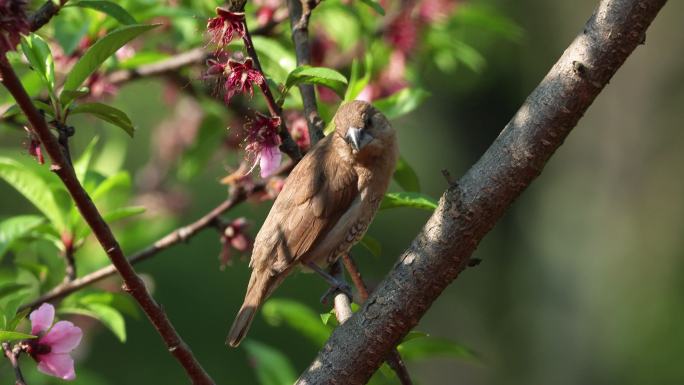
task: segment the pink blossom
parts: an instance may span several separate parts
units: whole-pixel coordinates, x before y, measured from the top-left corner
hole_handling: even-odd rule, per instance
[[[234,37],[243,38],[246,32],[244,22],[245,18],[245,14],[241,12],[231,12],[222,8],[215,8],[218,16],[208,20],[207,29],[211,37],[210,38],[211,42],[216,44],[220,47],[227,45],[232,41]]]
[[[29,131],[27,127],[24,127],[28,134],[29,138],[27,145],[27,151],[29,155],[33,157],[37,160],[40,165],[44,164],[44,157],[42,152],[41,143],[37,137],[33,133]]]
[[[261,177],[265,178],[271,175],[276,171],[280,164],[282,156],[279,150],[280,140],[278,132],[281,122],[280,117],[270,117],[257,112],[256,117],[245,125],[248,131],[246,151],[254,158],[254,163],[250,171],[259,163]]]
[[[286,112],[287,126],[294,141],[300,148],[305,151],[309,149],[310,145],[310,139],[309,135],[307,122],[305,118],[301,112],[293,110]]]
[[[26,350],[38,363],[38,370],[46,374],[66,380],[75,380],[74,360],[69,353],[77,347],[82,337],[82,330],[68,321],[59,321],[53,325],[55,310],[51,304],[45,303],[29,315],[32,324],[31,333],[39,337],[28,341]]]
[[[246,231],[249,225],[247,221],[243,216],[234,220],[227,225],[223,233],[221,240],[223,245],[220,257],[221,263],[221,269],[223,269],[231,262],[231,248],[241,252],[247,251],[252,246],[252,241],[247,234]]]
[[[27,35],[30,31],[30,27],[26,16],[25,9],[26,1],[22,0],[0,0],[0,54],[14,50],[19,43],[21,34]]]
[[[260,71],[254,68],[252,59],[248,58],[241,62],[229,60],[227,69],[229,72],[226,77],[226,81],[224,86],[225,90],[224,99],[227,104],[233,96],[238,93],[247,93],[251,96],[253,96],[253,84],[261,85],[265,82],[265,78]]]
[[[457,1],[453,0],[422,0],[418,6],[418,16],[426,24],[444,21],[453,11],[457,4]]]
[[[406,56],[402,51],[396,50],[391,53],[389,62],[385,69],[380,74],[376,80],[366,86],[357,97],[357,100],[361,100],[369,102],[379,99],[387,97],[407,87],[408,84],[405,78],[406,74]]]

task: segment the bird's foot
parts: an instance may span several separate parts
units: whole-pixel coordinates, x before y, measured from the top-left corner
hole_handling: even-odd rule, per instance
[[[319,267],[319,266],[312,262],[308,262],[306,265],[326,280],[330,286],[323,296],[320,299],[323,304],[327,304],[330,297],[334,295],[338,291],[343,293],[352,298],[352,294],[351,287],[342,279],[337,278]]]

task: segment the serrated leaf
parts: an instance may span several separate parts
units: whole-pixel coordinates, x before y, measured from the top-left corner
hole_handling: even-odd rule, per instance
[[[137,23],[134,17],[129,14],[126,10],[119,5],[111,1],[97,0],[83,0],[73,3],[66,4],[68,6],[72,6],[84,8],[88,8],[96,10],[106,14],[114,18],[120,23],[124,25],[129,25]]]
[[[92,103],[86,103],[75,106],[70,109],[70,114],[81,114],[83,113],[90,114],[98,118],[121,128],[131,137],[133,137],[135,129],[130,119],[125,112],[106,104],[94,102]]]
[[[27,334],[18,332],[5,330],[0,330],[0,341],[7,342],[23,340],[36,338],[37,337],[30,334]]]
[[[65,226],[65,220],[54,195],[51,190],[51,186],[40,176],[36,174],[20,163],[8,158],[0,158],[0,177],[12,186],[28,200],[47,217],[50,222],[59,230],[63,230]]]
[[[416,208],[429,211],[434,211],[437,207],[437,201],[433,198],[424,194],[412,192],[397,192],[393,193],[386,193],[381,203],[380,210],[401,207],[407,207]]]
[[[96,303],[92,303],[90,304],[83,304],[83,307],[60,307],[59,312],[64,313],[83,315],[93,318],[101,322],[106,327],[123,343],[126,341],[126,335],[125,320],[119,311],[107,305]]]
[[[397,348],[402,357],[406,360],[413,360],[437,357],[447,357],[471,360],[476,360],[477,356],[472,350],[458,343],[443,338],[429,337],[415,338],[401,343]]]
[[[18,239],[24,236],[44,222],[45,218],[33,215],[23,215],[21,216],[12,217],[0,222],[0,260],[11,246],[14,240]]]
[[[344,97],[347,86],[347,79],[340,73],[332,69],[324,67],[320,67],[300,66],[293,70],[288,76],[286,82],[286,90],[288,90],[294,86],[304,83],[320,85],[324,86],[333,90],[342,98]]]
[[[377,2],[372,0],[361,0],[362,3],[365,4],[374,10],[379,14],[383,16],[385,15],[385,11],[383,7]]]
[[[406,191],[413,192],[420,192],[420,184],[419,179],[417,174],[404,158],[400,156],[400,157],[396,165],[395,171],[393,175],[394,180]]]
[[[55,82],[54,61],[49,47],[45,41],[38,35],[32,33],[27,36],[22,36],[21,43],[22,50],[25,56],[35,71],[39,74],[41,79],[47,87],[51,95],[53,94]]]
[[[382,249],[380,242],[376,239],[366,234],[360,241],[359,244],[368,250],[373,256],[378,257],[381,255]]]
[[[318,314],[306,306],[298,302],[291,300],[279,298],[275,298],[267,301],[263,306],[261,312],[268,323],[272,325],[280,325],[283,321],[290,327],[294,329],[313,342],[318,346],[323,344],[330,336],[331,330],[320,322]]]
[[[389,119],[394,119],[400,117],[409,113],[416,109],[430,95],[429,92],[419,88],[406,88],[388,97],[373,102],[374,106],[380,110]]]
[[[252,340],[246,340],[243,344],[253,365],[260,385],[292,385],[296,380],[297,376],[293,367],[286,355],[275,349],[262,343]]]
[[[64,90],[75,90],[94,72],[101,66],[104,61],[116,52],[121,47],[136,37],[159,25],[128,25],[115,30],[100,39],[88,49],[85,53],[72,68],[65,81],[64,86]]]

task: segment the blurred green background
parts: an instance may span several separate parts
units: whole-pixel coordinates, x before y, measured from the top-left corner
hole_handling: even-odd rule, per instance
[[[478,354],[479,362],[437,358],[408,364],[418,385],[457,384],[675,384],[684,381],[684,279],[681,273],[684,263],[684,132],[680,123],[684,118],[684,28],[681,23],[684,3],[670,1],[647,33],[646,45],[639,47],[603,92],[548,165],[541,177],[522,195],[475,253],[484,263],[463,273],[444,293],[422,320],[418,330],[464,343]],[[472,43],[487,60],[480,74],[463,67],[448,75],[435,70],[420,74],[431,97],[415,113],[396,121],[402,154],[418,171],[424,192],[437,198],[446,187],[440,170],[447,167],[453,175],[461,175],[479,157],[582,27],[597,3],[589,0],[571,2],[526,0],[514,2],[485,1],[516,22],[525,32],[519,42],[479,40],[474,30]],[[249,272],[244,258],[221,272],[217,256],[221,248],[215,231],[205,231],[187,244],[174,247],[137,267],[151,281],[155,296],[196,355],[219,384],[254,384],[257,379],[244,349],[227,349],[223,338],[241,302]],[[138,250],[170,229],[198,218],[226,197],[226,187],[217,183],[236,158],[215,157],[190,184],[170,177],[152,191],[142,191],[150,177],[147,171],[168,137],[182,134],[182,127],[168,128],[188,101],[181,96],[173,107],[163,101],[167,90],[160,80],[130,82],[112,102],[128,113],[139,129],[134,140],[98,122],[83,119],[74,141],[77,154],[96,132],[104,142],[120,143],[119,158],[136,180],[136,203],[148,206],[148,214],[127,224],[136,228],[121,240],[127,254]],[[185,376],[144,316],[127,319],[128,339],[123,345],[108,330],[92,326],[76,356],[80,384],[186,384]],[[362,271],[371,283],[379,282],[422,225],[429,214],[404,208],[380,213],[368,232],[382,243],[382,257],[376,258],[358,246],[355,253]],[[248,338],[267,344],[285,353],[299,373],[306,368],[317,352],[317,347],[286,326],[270,326],[258,315]],[[322,314],[328,310],[317,301],[326,288],[322,279],[305,273],[290,277],[273,297],[296,299]],[[0,216],[32,212],[33,208],[6,184],[0,184]],[[245,204],[230,212],[227,218],[246,217],[252,222],[251,234],[255,234],[270,205]],[[25,135],[4,127],[0,131],[2,152],[18,154]],[[78,260],[102,261],[101,253],[92,245],[79,251]],[[23,360],[32,384],[47,383],[48,378],[35,375],[27,357]],[[0,379],[9,384],[10,369],[4,360],[0,365]],[[106,161],[118,162],[114,153]],[[116,289],[116,279],[106,284]]]

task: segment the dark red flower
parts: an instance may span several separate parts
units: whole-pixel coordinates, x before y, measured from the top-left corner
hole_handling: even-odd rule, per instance
[[[224,87],[224,99],[227,104],[233,96],[238,93],[247,93],[251,96],[253,96],[253,84],[261,85],[265,82],[265,78],[261,72],[254,68],[253,62],[249,57],[243,62],[229,60],[227,68],[224,67],[224,72],[228,72],[226,76],[226,81]]]
[[[222,248],[220,256],[221,269],[223,270],[226,265],[230,264],[231,260],[232,249],[242,252],[248,251],[251,247],[252,241],[245,231],[249,225],[247,221],[243,216],[234,220],[226,226],[221,237]]]
[[[399,50],[405,53],[409,53],[415,46],[417,41],[418,29],[417,20],[412,17],[410,9],[405,11],[393,20],[389,26],[385,34],[385,37],[389,44]]]
[[[25,8],[26,2],[23,0],[0,0],[0,54],[14,50],[19,43],[21,34],[25,35],[30,33],[30,26],[26,17]]]
[[[247,130],[247,140],[248,144],[245,148],[248,154],[248,158],[252,158],[254,163],[248,173],[252,171],[258,162],[260,166],[260,174],[262,178],[266,178],[274,173],[280,164],[282,156],[279,149],[280,141],[278,132],[281,122],[280,117],[270,117],[257,112],[256,117],[248,122],[245,126]]]
[[[207,25],[207,29],[211,37],[210,40],[213,43],[218,45],[219,49],[228,44],[232,41],[234,37],[242,38],[245,34],[245,14],[242,12],[233,12],[220,8],[215,8],[218,16],[208,20]]]

